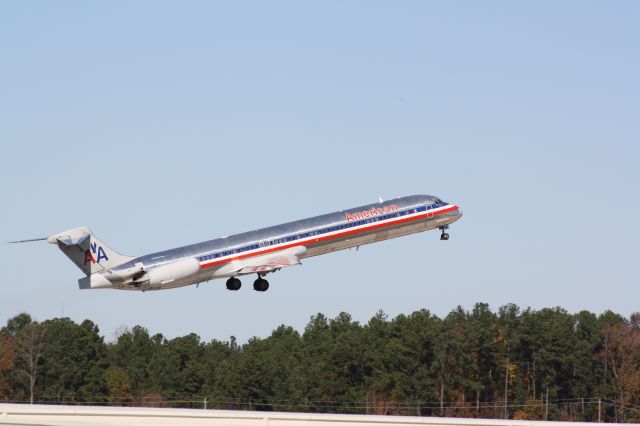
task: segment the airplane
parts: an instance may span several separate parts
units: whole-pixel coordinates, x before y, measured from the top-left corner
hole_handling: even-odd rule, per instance
[[[446,229],[463,215],[461,208],[430,195],[413,195],[375,203],[287,223],[137,257],[125,256],[111,249],[85,227],[74,228],[49,237],[10,242],[15,243],[44,240],[56,246],[87,275],[77,281],[80,289],[161,290],[196,284],[218,278],[227,278],[226,288],[235,291],[241,288],[240,275],[257,274],[253,289],[264,293],[269,287],[269,283],[264,277],[285,267],[301,264],[302,259],[433,229],[441,230],[441,240],[449,240]]]

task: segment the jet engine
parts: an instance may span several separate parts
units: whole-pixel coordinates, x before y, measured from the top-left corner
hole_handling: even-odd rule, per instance
[[[190,278],[196,275],[200,269],[200,262],[195,258],[190,257],[162,265],[149,270],[144,275],[133,282],[134,285],[155,289],[159,289],[174,282]]]

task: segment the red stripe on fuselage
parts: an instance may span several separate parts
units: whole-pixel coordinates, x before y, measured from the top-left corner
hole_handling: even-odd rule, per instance
[[[458,206],[452,206],[436,212],[431,211],[427,211],[419,215],[402,218],[394,219],[385,222],[375,223],[363,228],[347,230],[336,234],[322,236],[315,238],[311,237],[303,241],[297,241],[293,243],[272,247],[256,252],[239,255],[231,258],[223,259],[217,261],[201,263],[199,268],[203,269],[233,261],[261,255],[293,247],[306,245],[310,243],[315,243],[373,230],[389,226],[405,223],[425,218],[431,218],[458,209]]]

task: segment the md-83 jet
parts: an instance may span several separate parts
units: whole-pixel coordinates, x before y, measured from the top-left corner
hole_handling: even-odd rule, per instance
[[[194,284],[225,277],[228,290],[240,290],[242,275],[257,274],[253,287],[256,291],[266,291],[270,285],[264,276],[286,267],[300,264],[302,259],[433,229],[441,230],[440,240],[449,240],[449,235],[445,230],[463,214],[459,206],[447,203],[436,197],[427,195],[414,195],[376,203],[225,237],[137,257],[124,256],[114,251],[94,236],[88,228],[82,227],[71,229],[46,238],[17,241],[11,243],[44,240],[55,245],[86,275],[78,281],[80,289],[161,290]]]

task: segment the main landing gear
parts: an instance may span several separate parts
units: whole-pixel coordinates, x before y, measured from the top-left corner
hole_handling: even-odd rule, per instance
[[[262,292],[268,290],[269,286],[269,282],[260,275],[258,275],[258,278],[254,281],[253,286],[254,290]],[[241,281],[236,277],[230,277],[226,282],[226,287],[228,290],[235,291],[239,290],[241,287]]]
[[[241,287],[241,280],[235,277],[230,277],[226,282],[226,288],[229,290],[236,291],[240,289]]]
[[[449,234],[446,232],[445,231],[450,227],[447,225],[444,226],[439,228],[442,232],[440,239],[443,240],[448,240],[449,238]]]
[[[261,277],[263,276],[258,275],[258,277],[254,282],[253,286],[254,290],[262,292],[266,291],[269,287],[269,282],[265,279]]]

